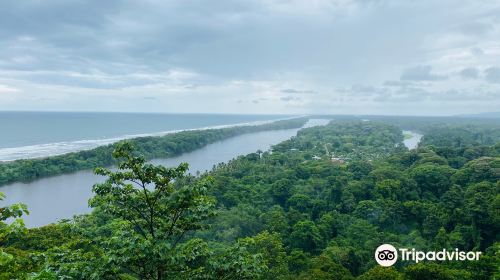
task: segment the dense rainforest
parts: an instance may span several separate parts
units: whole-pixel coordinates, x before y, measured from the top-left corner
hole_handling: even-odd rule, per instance
[[[440,123],[425,121],[382,119],[374,121],[336,120],[325,126],[302,129],[296,136],[275,146],[269,151],[258,151],[218,165],[210,172],[194,177],[186,174],[187,164],[171,168],[147,163],[150,153],[134,141],[122,142],[107,148],[118,170],[96,168],[96,173],[106,177],[107,181],[93,186],[95,196],[88,202],[94,212],[70,220],[38,228],[25,229],[21,216],[28,213],[29,207],[20,204],[0,207],[0,279],[364,279],[451,279],[498,279],[500,275],[500,136],[498,124]],[[381,267],[374,260],[375,248],[384,243],[425,251],[446,249],[483,252],[479,261],[426,261],[418,263],[399,261],[392,267]],[[417,149],[409,150],[403,145],[402,129],[412,126],[425,134]]]
[[[173,157],[180,154],[198,149],[208,144],[242,134],[260,131],[296,128],[300,128],[306,123],[307,119],[303,118],[293,118],[295,119],[282,120],[264,124],[247,126],[238,126],[218,129],[192,130],[169,134],[162,136],[141,137],[128,140],[140,153],[148,159]],[[112,151],[116,148],[119,143],[107,145],[98,147],[93,149],[44,158],[29,159],[25,159],[8,162],[0,162],[0,186],[13,182],[34,180],[44,177],[58,175],[65,173],[81,170],[91,169],[102,166],[109,166],[117,163],[112,156]]]

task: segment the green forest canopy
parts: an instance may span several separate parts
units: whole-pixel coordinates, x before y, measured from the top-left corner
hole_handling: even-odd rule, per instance
[[[133,149],[134,143],[119,143],[113,154],[119,165],[117,173],[99,167],[96,172],[109,178],[106,182],[94,186],[95,197],[89,202],[94,212],[65,222],[32,229],[25,229],[19,217],[26,210],[21,204],[2,208],[0,220],[18,217],[15,223],[0,222],[0,278],[63,279],[495,279],[499,278],[500,180],[500,143],[497,130],[489,127],[452,124],[437,129],[420,124],[425,135],[418,149],[410,151],[404,147],[401,129],[390,122],[335,121],[326,126],[303,129],[293,138],[274,146],[271,151],[249,154],[219,165],[212,171],[197,177],[185,175],[186,165],[170,168],[148,164],[140,151]],[[480,250],[483,254],[478,262],[427,262],[416,264],[401,262],[390,268],[379,267],[373,258],[374,248],[384,243],[423,250],[443,249]]]

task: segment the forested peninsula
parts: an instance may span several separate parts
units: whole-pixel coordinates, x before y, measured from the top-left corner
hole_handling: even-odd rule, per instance
[[[147,159],[162,158],[166,158],[178,155],[198,149],[208,144],[228,138],[247,133],[262,131],[283,129],[300,128],[307,122],[308,118],[295,118],[293,119],[281,120],[259,125],[237,126],[225,128],[183,131],[162,136],[143,137],[125,140],[134,145],[137,151]],[[123,141],[112,144],[98,147],[93,149],[44,158],[29,159],[25,159],[8,162],[0,162],[0,186],[13,182],[26,181],[82,170],[86,170],[104,166],[110,166],[116,163],[112,155],[113,150]]]

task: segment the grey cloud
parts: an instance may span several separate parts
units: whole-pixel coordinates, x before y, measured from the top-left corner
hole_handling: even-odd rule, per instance
[[[352,92],[364,93],[368,93],[373,92],[376,90],[375,87],[371,86],[363,85],[355,84],[357,85],[352,85],[351,88]]]
[[[435,99],[440,100],[452,101],[470,99],[470,93],[464,90],[451,89],[446,91],[438,92],[434,93],[433,96]]]
[[[487,90],[480,87],[473,89],[458,89],[436,90],[418,86],[410,85],[403,85],[399,86],[395,85],[387,88],[383,87],[375,87],[373,91],[369,94],[362,95],[358,95],[358,99],[352,98],[357,96],[354,94],[350,94],[351,100],[365,101],[369,98],[376,102],[404,103],[428,101],[433,102],[489,102],[497,100],[500,100],[500,91],[491,90]]]
[[[382,87],[365,85],[354,85],[349,89],[342,92],[345,97],[354,102],[359,101],[367,101],[372,100],[376,102],[415,102],[424,100],[429,97],[429,92],[421,87],[417,87],[408,82],[402,81],[386,81]]]
[[[282,96],[284,97],[280,97],[280,100],[287,102],[292,101],[297,101],[301,100],[300,98],[292,96]]]
[[[402,80],[417,81],[437,81],[446,79],[446,76],[438,75],[431,73],[433,68],[429,65],[419,65],[421,66],[417,66],[404,70],[402,74],[400,79]]]
[[[95,72],[91,71],[80,72],[70,71],[4,71],[0,70],[0,74],[4,77],[20,77],[39,84],[50,85],[56,84],[65,86],[86,88],[93,89],[117,89],[135,86],[141,86],[159,84],[181,85],[184,89],[192,89],[196,88],[189,84],[184,85],[182,81],[175,80],[174,78],[168,76],[168,74],[156,73],[117,74],[104,73],[99,71]]]
[[[333,1],[329,0],[305,1],[261,0],[250,1],[238,0],[203,1],[195,0],[148,1],[132,0],[45,1],[24,0],[20,1],[4,1],[0,18],[0,83],[13,88],[48,96],[62,86],[80,92],[114,91],[117,95],[126,89],[149,97],[175,85],[173,100],[179,91],[207,92],[206,96],[196,95],[201,103],[213,102],[214,96],[227,98],[235,104],[220,110],[242,112],[253,102],[265,103],[270,108],[276,102],[276,109],[298,96],[306,100],[308,93],[319,107],[333,96],[327,90],[335,89],[336,98],[345,102],[346,108],[355,108],[360,100],[389,100],[394,103],[454,96],[471,99],[473,95],[460,92],[451,92],[440,95],[428,88],[418,89],[432,83],[423,82],[445,80],[446,76],[433,72],[431,65],[444,69],[451,65],[447,58],[458,52],[466,55],[478,69],[485,69],[484,63],[497,65],[491,46],[496,46],[499,24],[490,18],[498,13],[499,4],[492,1],[479,5],[474,0],[467,0],[457,6],[453,0],[431,1],[389,1],[371,0]],[[279,88],[266,100],[250,97],[249,92],[259,91],[250,85],[253,80],[273,84],[272,89]],[[182,80],[161,75],[172,70],[180,69],[197,74]],[[498,72],[493,68],[478,75],[498,84]],[[436,85],[445,90],[460,87],[450,80]],[[189,103],[174,107],[180,110],[195,110]],[[408,110],[425,114],[427,109],[409,106]],[[129,105],[136,110],[150,110],[151,101],[144,107]],[[492,98],[490,93],[477,93],[476,98]],[[16,108],[29,109],[19,98]],[[46,110],[66,108],[62,102]],[[99,98],[89,98],[87,104],[100,103]],[[189,99],[177,98],[175,104],[187,103]],[[401,75],[397,71],[418,64],[424,65],[406,69]],[[313,88],[292,88],[296,85],[309,85]],[[148,86],[148,92],[142,92],[141,86]],[[37,88],[43,88],[43,93],[36,92]],[[80,99],[85,99],[85,93],[81,93]],[[462,73],[471,77],[474,73]],[[0,104],[0,110],[7,106]]]
[[[469,68],[465,68],[460,71],[459,74],[462,78],[469,79],[477,79],[479,76],[479,70],[473,67],[467,67]]]
[[[434,92],[433,95],[433,99],[443,101],[451,102],[474,101],[485,102],[489,102],[500,99],[500,92],[484,90],[484,89],[479,88],[474,90],[456,89],[452,89],[444,91]]]
[[[381,87],[369,85],[365,85],[355,84],[356,85],[352,85],[349,89],[345,89],[342,93],[346,96],[349,96],[353,98],[353,100],[364,100],[372,98],[386,98],[388,93],[389,95],[391,91],[389,88],[385,87]]]
[[[412,84],[412,82],[410,81],[392,80],[388,80],[390,81],[385,81],[384,84],[385,86],[394,87],[399,87],[408,86]]]
[[[475,47],[470,50],[473,55],[478,56],[484,55],[484,53],[483,49],[482,49],[478,47]]]
[[[439,90],[430,90],[419,87],[408,87],[382,93],[375,96],[373,101],[382,102],[392,102],[396,103],[401,102],[420,102],[426,100],[436,102],[490,102],[500,99],[500,92],[496,91],[489,91],[481,88],[471,89],[450,89],[441,91]]]
[[[220,0],[209,4],[193,0],[151,1],[127,1],[121,0],[99,1],[58,1],[41,2],[33,0],[4,2],[2,9],[9,12],[0,17],[0,40],[2,45],[12,46],[0,52],[0,60],[24,53],[38,57],[40,61],[29,66],[33,70],[62,70],[83,71],[92,67],[111,74],[118,72],[165,71],[173,67],[178,67],[209,74],[220,79],[246,79],[250,76],[266,76],[284,71],[300,72],[301,76],[333,83],[340,80],[350,84],[359,75],[369,76],[371,69],[370,64],[388,64],[402,58],[416,55],[415,42],[434,28],[433,21],[438,19],[443,24],[439,9],[446,9],[446,13],[453,13],[445,4],[434,9],[436,13],[425,13],[425,19],[419,18],[417,25],[404,22],[396,28],[393,23],[414,14],[416,9],[423,11],[432,10],[426,5],[411,5],[407,3],[395,6],[389,1],[346,1],[344,6],[342,1],[317,1],[316,5],[309,5],[302,1],[294,1],[286,4],[281,1],[246,1]],[[367,5],[374,10],[362,17],[347,17],[349,11],[355,13]],[[18,38],[29,35],[36,40],[20,51]],[[398,37],[398,53],[388,52],[386,42]],[[21,67],[16,63],[12,63],[3,69]],[[344,16],[346,20],[338,21],[338,16]]]
[[[379,94],[375,96],[374,96],[373,100],[377,102],[384,102],[388,101],[391,97],[392,96],[391,93],[387,92],[381,94]]]
[[[459,27],[459,30],[466,35],[470,35],[477,36],[482,35],[488,32],[493,29],[494,26],[491,24],[486,22],[476,21],[472,21],[474,22],[469,22],[464,24]]]
[[[281,90],[282,93],[297,94],[312,94],[317,93],[316,91],[312,90],[302,90],[290,88],[289,89],[285,89]]]
[[[395,102],[417,102],[425,100],[430,98],[431,95],[429,91],[423,88],[417,87],[403,87],[393,92],[394,96],[392,101]]]
[[[3,38],[14,38],[20,36],[37,36],[51,38],[53,42],[67,42],[71,39],[78,39],[83,35],[88,36],[94,34],[97,30],[105,28],[109,21],[107,15],[119,12],[125,1],[114,1],[116,0],[104,1],[93,0],[87,1],[65,1],[59,0],[48,2],[42,2],[34,0],[27,0],[25,1],[10,1],[2,3],[2,8],[3,12],[0,18],[0,26],[8,27],[10,28],[0,28],[0,33]],[[59,41],[62,37],[62,32],[72,30],[74,34],[68,34],[64,40]]]
[[[493,83],[500,83],[500,68],[498,67],[490,67],[486,69],[485,68],[484,74],[485,72],[485,78],[488,82]]]
[[[410,92],[406,93],[386,92],[376,95],[373,99],[374,101],[383,103],[385,102],[398,103],[402,103],[419,102],[424,100],[428,98],[428,94],[427,92],[411,93]]]
[[[21,2],[12,0],[3,4],[2,10],[6,11],[0,18],[0,44],[7,47],[1,49],[0,60],[23,54],[39,58],[38,62],[25,66],[12,62],[2,66],[3,69],[18,70],[61,70],[84,71],[92,67],[110,74],[121,72],[165,71],[175,66],[183,65],[189,68],[197,67],[204,68],[187,61],[188,57],[182,53],[193,45],[203,45],[217,39],[226,32],[224,23],[237,13],[238,8],[244,9],[244,3],[234,4],[230,0],[220,4],[200,5],[193,1],[171,1],[167,2],[151,1],[53,1],[44,3],[29,0]],[[18,42],[23,38],[31,38],[30,42]]]

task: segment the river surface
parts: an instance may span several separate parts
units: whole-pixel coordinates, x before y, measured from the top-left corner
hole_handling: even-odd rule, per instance
[[[28,227],[38,227],[64,219],[70,218],[74,215],[89,213],[88,201],[93,195],[91,189],[94,184],[103,181],[104,177],[94,175],[92,171],[86,170],[73,173],[40,179],[29,183],[15,183],[0,187],[0,191],[6,195],[6,200],[2,201],[1,206],[19,202],[26,203],[31,214],[23,217]],[[210,144],[197,150],[175,157],[164,159],[155,159],[150,162],[167,166],[175,166],[183,162],[189,163],[191,174],[211,170],[213,166],[221,162],[226,162],[238,156],[254,152],[258,150],[268,150],[271,146],[295,136],[299,129],[266,131],[245,134]],[[329,120],[322,119],[311,119],[305,126],[325,125]]]
[[[409,149],[413,149],[417,148],[420,141],[423,136],[423,135],[413,131],[404,130],[403,133],[404,134],[408,134],[412,136],[411,138],[405,139],[403,140],[405,146]]]

